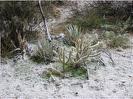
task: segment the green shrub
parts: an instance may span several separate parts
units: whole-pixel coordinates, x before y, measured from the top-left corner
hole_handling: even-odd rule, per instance
[[[72,24],[80,26],[81,28],[87,30],[85,29],[100,28],[102,24],[115,25],[119,22],[124,22],[132,15],[129,13],[132,13],[132,5],[130,3],[132,2],[126,1],[103,1],[99,0],[101,1],[93,1],[90,5],[90,2],[86,2],[86,3],[83,9],[79,10],[77,9],[79,8],[75,8],[73,12],[74,13],[73,16],[72,20],[70,20],[70,24],[71,22]],[[130,28],[131,24],[128,29],[133,29],[131,28]],[[130,22],[131,23],[132,23],[132,18]],[[110,27],[109,29],[111,29]]]
[[[122,25],[124,26],[120,28],[123,28],[124,31],[133,31],[133,17],[129,16],[127,20],[125,22],[124,21]],[[123,31],[122,30],[122,32],[123,32]]]
[[[114,32],[112,31],[105,31],[103,34],[103,38],[107,40],[107,39],[111,39],[115,37],[116,36]]]
[[[116,36],[110,39],[109,43],[108,41],[108,46],[114,48],[120,47],[124,48],[128,47],[129,40],[128,37],[127,37],[123,35],[120,35]]]
[[[58,70],[57,70],[53,68],[49,68],[45,71],[42,73],[41,77],[47,79],[48,79],[52,77],[54,80],[54,77],[60,77],[65,78],[63,77],[68,77],[68,76],[69,75],[69,77],[78,77],[86,78],[87,76],[87,72],[86,68],[82,67],[77,68],[70,67],[66,68],[66,73],[69,74],[67,75],[66,75]]]
[[[13,1],[5,2],[7,1],[3,1],[1,2],[0,3],[0,33],[3,33],[0,36],[0,37],[2,36],[2,43],[1,41],[2,47],[2,55],[3,57],[7,55],[11,50],[14,50],[14,47],[11,47],[12,45],[10,41],[12,40],[15,46],[18,47],[19,47],[19,44],[17,36],[19,36],[16,34],[20,33],[22,37],[25,35],[28,41],[39,38],[38,37],[38,32],[37,34],[38,28],[37,25],[42,21],[40,12],[37,5],[38,5],[38,2],[34,1]],[[42,6],[45,13],[45,17],[49,18],[53,16],[57,16],[59,13],[60,15],[59,10],[55,9],[55,6],[59,4],[63,4],[63,1],[59,2],[60,1],[42,1]],[[36,26],[37,28],[35,28]],[[9,41],[6,41],[7,40]]]
[[[107,23],[112,24],[116,24],[117,21],[120,21],[118,22],[126,20],[131,14],[129,13],[132,13],[132,9],[131,9],[132,7],[131,2],[127,1],[94,1],[94,3],[92,3],[94,9],[96,9],[98,15],[101,16],[105,16],[106,18]]]
[[[10,57],[11,56],[10,52],[13,51],[11,50],[15,48],[11,42],[11,41],[10,37],[4,37],[2,38],[1,39],[1,56],[4,57]]]
[[[87,72],[86,68],[82,66],[83,67],[76,68],[68,66],[66,69],[66,72],[70,73],[70,76],[75,77],[87,77]]]
[[[43,41],[39,41],[38,44],[38,49],[37,50],[31,57],[32,60],[38,63],[42,63],[43,62],[47,64],[53,61],[54,51],[53,53],[52,43],[51,43],[47,40],[41,40]]]
[[[106,31],[105,33],[104,31],[102,38],[103,36],[103,38],[106,42],[107,46],[111,48],[116,48],[120,47],[125,48],[129,46],[128,43],[129,45],[129,40],[128,35],[124,34],[121,34],[115,33],[112,31]]]
[[[101,26],[103,30],[110,31],[112,31],[116,33],[117,34],[123,34],[127,33],[127,31],[131,30],[132,32],[132,26],[133,28],[131,17],[130,17],[125,21],[119,21],[115,23],[117,24],[111,24],[113,25],[107,24],[105,24]]]
[[[49,78],[54,76],[59,77],[64,77],[64,74],[57,70],[53,68],[47,68],[49,69],[45,69],[47,70],[43,72],[41,76],[43,77],[41,78],[44,78],[49,79]]]
[[[100,16],[96,15],[95,11],[93,12],[92,10],[92,13],[87,13],[86,11],[87,14],[81,16],[77,16],[75,19],[75,17],[71,19],[73,20],[70,20],[69,24],[70,23],[74,25],[78,25],[76,26],[81,27],[81,29],[85,31],[89,29],[98,28],[100,28],[101,24],[102,24],[103,20]]]

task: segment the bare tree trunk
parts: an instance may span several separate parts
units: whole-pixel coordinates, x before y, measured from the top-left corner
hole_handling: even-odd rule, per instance
[[[39,0],[39,7],[42,17],[44,24],[44,31],[47,37],[46,40],[47,38],[50,42],[51,40],[51,36],[48,29],[46,16],[44,16],[43,10],[41,4],[41,0]]]

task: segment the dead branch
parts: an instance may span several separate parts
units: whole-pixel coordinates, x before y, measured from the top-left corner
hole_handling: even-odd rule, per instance
[[[39,0],[39,5],[40,13],[41,13],[44,25],[44,31],[46,35],[48,40],[51,41],[51,36],[48,29],[46,17],[43,12],[43,10],[41,4],[41,0]]]

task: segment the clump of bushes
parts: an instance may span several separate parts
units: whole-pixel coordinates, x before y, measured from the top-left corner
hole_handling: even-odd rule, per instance
[[[118,48],[119,47],[124,48],[128,47],[129,41],[128,36],[124,34],[116,34],[112,31],[106,31],[103,35],[103,37],[106,41],[107,45],[111,48]]]
[[[14,47],[12,43],[11,42],[11,38],[9,37],[4,37],[6,38],[1,38],[1,56],[4,57],[10,57],[10,53],[12,50],[13,48],[14,50]]]
[[[128,18],[133,16],[129,13],[132,13],[132,6],[130,1],[94,1],[92,2],[88,1],[85,6],[81,9],[80,9],[77,7],[76,6],[73,10],[73,16],[70,21],[68,21],[69,23],[79,26],[84,30],[92,29],[101,28],[101,26],[105,24],[110,25],[117,25],[117,23],[125,23]],[[131,25],[128,25],[128,30],[132,30]],[[133,22],[131,21],[130,21],[131,24]],[[119,27],[120,26],[116,27],[119,28]],[[132,20],[132,18],[130,19]],[[118,30],[117,28],[116,30]]]
[[[117,21],[117,23],[115,24],[110,25],[112,24],[105,24],[101,26],[102,28],[103,29],[107,31],[113,31],[118,34],[124,34],[128,32],[128,31],[132,31],[133,24],[132,23],[132,17],[131,19],[130,15],[126,21]]]
[[[127,37],[123,35],[119,35],[115,37],[110,40],[108,46],[112,48],[122,47],[123,48],[127,48],[128,46],[129,41],[128,37]]]
[[[2,1],[0,4],[0,22],[1,26],[0,27],[0,31],[1,33],[0,38],[2,38],[1,42],[2,46],[2,57],[7,56],[6,52],[7,53],[8,53],[13,50],[14,50],[14,47],[10,47],[12,46],[11,42],[11,40],[18,49],[19,47],[19,45],[17,36],[19,36],[16,34],[20,33],[22,37],[25,35],[27,40],[29,41],[34,39],[38,39],[38,28],[36,28],[38,24],[42,21],[40,12],[37,5],[38,5],[38,2],[34,1],[31,2],[27,1],[14,1],[8,2]],[[42,1],[43,9],[45,13],[45,17],[47,17],[47,19],[51,17],[56,17],[60,15],[60,13],[58,9],[57,10],[56,5],[62,5],[64,4],[63,1]],[[6,41],[7,40],[9,41]]]
[[[45,39],[38,42],[38,44],[37,51],[31,56],[31,60],[33,60],[35,62],[39,63],[43,63],[43,62],[47,64],[53,61],[54,52],[53,51],[52,43],[51,43],[47,40]]]
[[[102,17],[101,17],[97,15],[95,10],[91,9],[90,11],[89,9],[89,13],[87,12],[84,13],[86,14],[76,15],[76,19],[74,14],[74,18],[71,19],[70,22],[68,20],[68,23],[72,23],[70,24],[76,25],[82,29],[83,31],[90,30],[94,28],[100,28],[101,25],[103,21]],[[80,11],[79,13],[81,13]]]
[[[107,40],[111,39],[115,37],[115,33],[112,31],[105,31],[103,34],[103,38]]]
[[[98,49],[102,47],[102,43],[98,42],[98,41],[94,43],[94,39],[95,40],[92,36],[89,35],[91,34],[86,34],[82,35],[80,29],[79,30],[77,26],[70,25],[70,26],[71,27],[67,28],[69,33],[70,33],[67,40],[71,41],[72,44],[74,44],[74,46],[70,46],[68,47],[64,46],[60,46],[58,49],[57,54],[56,52],[57,57],[57,61],[61,64],[61,66],[60,70],[56,70],[56,74],[54,73],[55,71],[54,69],[54,72],[50,70],[50,71],[48,70],[46,74],[45,75],[45,76],[50,77],[55,76],[59,76],[64,77],[68,74],[70,78],[70,76],[75,77],[80,76],[85,77],[89,76],[87,75],[88,73],[86,68],[86,64],[91,61],[92,58],[96,57],[100,54],[98,50]],[[58,74],[60,75],[57,75]],[[63,76],[62,75],[63,73]]]
[[[100,47],[101,47],[102,44],[99,42],[95,43],[97,44],[92,44],[94,43],[90,40],[86,40],[89,39],[85,36],[87,35],[83,36],[80,37],[80,38],[75,41],[75,47],[72,47],[68,49],[70,50],[65,50],[65,48],[60,48],[58,53],[59,61],[62,65],[63,66],[63,70],[64,74],[66,72],[71,72],[72,74],[73,75],[84,74],[88,71],[84,68],[86,68],[85,66],[86,62],[90,61],[91,57],[95,57],[99,55],[100,53],[96,50]],[[73,72],[74,70],[75,72],[75,73]]]
[[[34,2],[22,2],[20,1],[16,2],[18,1],[6,2],[4,1],[0,3],[0,10],[1,8],[0,13],[1,11],[0,16],[0,25],[1,23],[0,31],[2,35],[0,35],[2,39],[1,41],[2,47],[2,56],[4,57],[9,56],[5,53],[11,53],[9,52],[15,49],[14,44],[18,49],[20,45],[19,46],[18,33],[20,33],[22,37],[26,34],[27,34],[26,31],[28,31],[29,33],[28,27],[30,27],[32,23],[32,27],[36,25],[34,24],[38,21],[36,19],[37,17],[35,13],[37,13],[36,8],[36,3]],[[11,47],[12,45],[11,41],[12,41],[14,45],[13,46],[14,47]],[[33,29],[32,31],[34,31]],[[31,33],[30,35],[32,35]]]

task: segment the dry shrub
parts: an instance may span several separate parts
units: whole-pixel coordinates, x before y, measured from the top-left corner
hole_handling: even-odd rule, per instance
[[[54,54],[52,45],[49,41],[44,39],[45,40],[42,40],[38,41],[38,49],[37,50],[31,57],[32,60],[38,63],[42,63],[43,62],[47,64],[53,61],[53,58]]]
[[[98,48],[101,47],[101,43],[99,42],[98,42],[95,44],[92,43],[92,40],[88,39],[89,38],[85,36],[87,35],[83,36],[75,41],[75,47],[72,47],[67,50],[64,48],[60,48],[58,54],[59,58],[59,62],[63,65],[63,72],[70,72],[71,70],[74,71],[75,69],[75,72],[79,70],[77,69],[85,70],[85,67],[84,67],[86,63],[86,62],[90,61],[91,57],[95,57],[99,55],[100,53],[98,52]]]
[[[129,45],[129,40],[128,35],[124,34],[116,34],[112,31],[105,31],[107,32],[103,33],[103,37],[105,40],[107,45],[111,48],[116,48],[120,47],[123,48],[127,48]]]
[[[129,45],[129,40],[127,36],[121,35],[117,35],[119,36],[116,36],[110,40],[108,46],[112,48],[116,48],[120,47],[123,48],[127,48]]]

